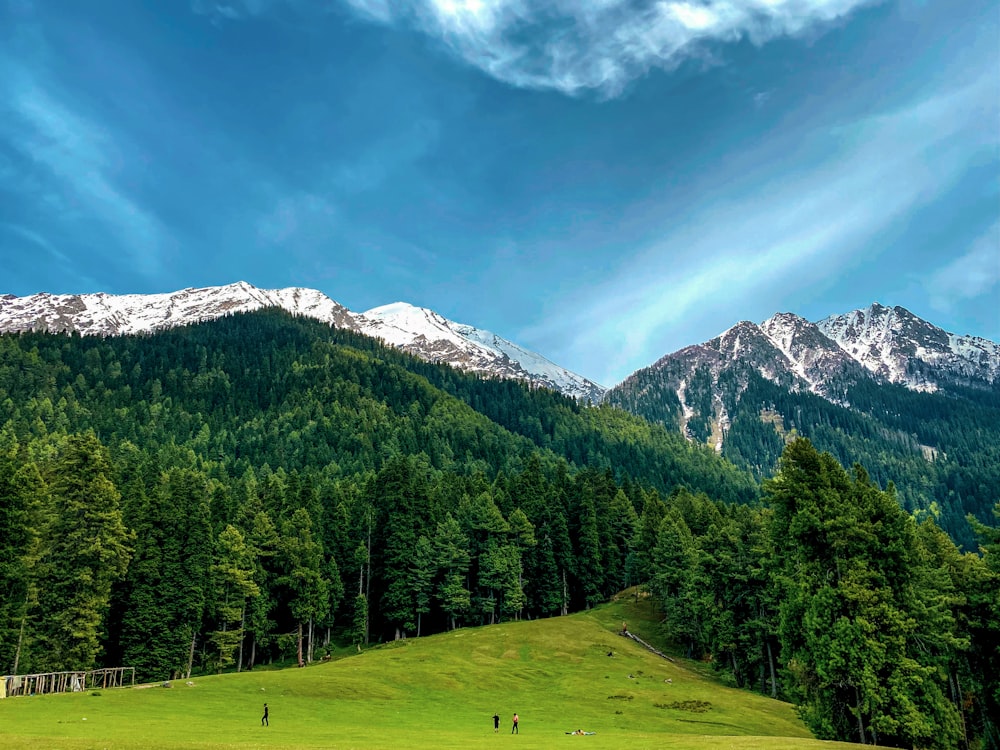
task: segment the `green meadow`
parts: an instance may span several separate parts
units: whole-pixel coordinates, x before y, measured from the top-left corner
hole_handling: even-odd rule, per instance
[[[624,599],[567,617],[466,629],[383,645],[352,656],[299,669],[267,669],[174,681],[169,689],[160,685],[0,700],[0,743],[5,748],[106,749],[173,748],[325,748],[374,750],[396,748],[546,748],[580,744],[592,748],[719,748],[750,749],[852,747],[811,739],[791,705],[719,684],[703,665],[682,660],[669,662],[616,634],[624,618],[640,636],[654,626],[643,617],[646,604]],[[260,726],[263,703],[270,705],[270,727]],[[511,736],[511,715],[520,713],[520,735]],[[493,733],[493,712],[501,714],[500,734]],[[567,736],[575,728],[597,733],[591,736]]]

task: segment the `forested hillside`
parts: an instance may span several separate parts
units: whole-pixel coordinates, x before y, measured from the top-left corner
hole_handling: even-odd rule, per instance
[[[723,456],[761,479],[773,475],[785,443],[794,435],[807,436],[819,449],[830,452],[845,466],[861,462],[880,486],[896,482],[900,504],[909,512],[934,512],[940,525],[966,550],[976,550],[975,538],[966,518],[970,514],[982,523],[994,524],[991,512],[1000,488],[1000,393],[997,388],[952,386],[935,393],[919,392],[866,377],[845,378],[828,386],[837,394],[833,401],[807,391],[793,389],[790,381],[774,382],[760,375],[751,364],[736,364],[715,376],[705,367],[695,368],[685,381],[687,403],[692,411],[686,422],[686,431],[697,443],[720,439]],[[608,402],[676,430],[680,424],[681,405],[671,384],[679,378],[680,365],[670,364],[637,372],[627,383],[609,391]],[[726,425],[719,424],[719,412],[727,414]]]
[[[0,336],[0,483],[5,501],[0,533],[4,561],[1,662],[22,672],[104,663],[137,665],[143,677],[159,677],[200,667],[251,664],[302,649],[307,660],[335,629],[358,642],[505,618],[545,616],[589,606],[630,582],[628,544],[647,497],[680,485],[729,501],[753,501],[759,493],[753,479],[668,431],[610,408],[587,408],[550,391],[507,380],[484,380],[383,347],[369,338],[277,312],[259,312],[147,336],[106,338],[32,334]]]
[[[900,503],[909,511],[931,511],[937,514],[939,524],[968,551],[977,547],[966,517],[970,514],[983,523],[995,523],[991,514],[1000,486],[1000,393],[995,390],[952,388],[949,392],[925,393],[912,391],[902,386],[861,380],[845,385],[841,400],[849,409],[807,393],[791,393],[755,375],[741,396],[730,395],[733,419],[722,454],[738,465],[759,467],[766,477],[780,452],[779,428],[808,437],[820,449],[831,452],[843,466],[862,463],[881,487],[891,481],[897,484]],[[770,421],[761,421],[761,410],[771,415]]]

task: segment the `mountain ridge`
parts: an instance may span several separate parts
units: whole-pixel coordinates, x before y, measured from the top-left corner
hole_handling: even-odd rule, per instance
[[[1000,345],[981,337],[950,333],[922,319],[900,306],[888,308],[876,302],[867,308],[825,318],[816,324],[818,329],[867,369],[893,383],[901,383],[914,390],[936,390],[936,383],[925,379],[925,374],[908,367],[915,360],[935,369],[949,371],[961,379],[982,380],[992,384],[1000,377]]]
[[[166,293],[113,295],[105,293],[53,295],[44,292],[24,297],[0,295],[0,331],[44,330],[92,335],[120,335],[142,333],[213,319],[222,315],[275,307],[373,337],[424,359],[491,376],[519,379],[594,403],[613,398],[610,391],[627,389],[648,370],[677,371],[706,366],[714,376],[737,365],[749,366],[769,380],[795,390],[808,390],[836,403],[843,403],[842,383],[868,377],[928,393],[953,385],[992,386],[1000,377],[1000,346],[984,338],[947,332],[899,306],[887,307],[879,303],[812,322],[791,312],[778,312],[759,324],[743,320],[711,339],[667,354],[608,389],[490,331],[450,320],[433,311],[400,301],[355,313],[316,289],[297,287],[266,290],[241,281],[222,286],[191,288]],[[685,398],[689,378],[673,377],[672,388],[680,393],[680,413],[691,410]],[[715,415],[725,425],[725,412]]]
[[[1000,346],[983,338],[951,334],[899,307],[889,308],[874,302],[870,307],[814,323],[792,313],[778,313],[759,324],[743,320],[710,340],[678,350],[637,371],[608,391],[606,402],[678,430],[695,443],[708,444],[726,458],[762,479],[773,475],[784,446],[795,435],[809,438],[820,450],[829,451],[845,466],[860,463],[882,487],[894,483],[901,503],[911,512],[940,514],[940,524],[971,550],[975,539],[965,518],[972,513],[980,522],[991,523],[992,489],[1000,480],[996,433],[1000,418]]]
[[[722,369],[737,364],[750,365],[768,380],[800,390],[805,389],[836,402],[837,383],[845,378],[855,380],[866,376],[919,391],[932,392],[951,385],[993,386],[1000,377],[1000,345],[980,337],[950,333],[920,318],[902,307],[887,308],[876,302],[867,308],[828,317],[814,323],[793,313],[779,312],[759,324],[744,319],[708,341],[688,346],[663,356],[647,367],[636,371],[611,390],[624,387],[639,374],[649,370],[676,371],[679,363],[688,363],[687,370],[708,365],[716,377]]]
[[[397,302],[357,314],[317,290],[299,287],[262,290],[242,280],[229,285],[184,289],[169,293],[112,295],[105,293],[70,295],[37,294],[24,297],[0,295],[0,332],[39,330],[107,336],[145,333],[206,321],[230,314],[275,307],[376,338],[428,361],[441,362],[486,376],[520,379],[537,386],[548,387],[575,398],[593,402],[601,400],[606,388],[494,333],[449,320],[432,311]]]

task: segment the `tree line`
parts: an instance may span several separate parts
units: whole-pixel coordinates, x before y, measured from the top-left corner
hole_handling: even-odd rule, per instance
[[[631,545],[638,521],[634,502],[607,471],[584,469],[571,475],[563,463],[548,477],[537,454],[530,455],[521,473],[493,478],[435,471],[425,455],[395,455],[365,478],[327,480],[285,470],[249,472],[225,482],[201,469],[193,453],[177,449],[169,467],[126,442],[112,452],[91,432],[22,444],[8,429],[0,433],[0,492],[3,498],[3,625],[0,656],[11,671],[19,673],[91,668],[99,664],[129,664],[144,679],[160,679],[206,669],[248,668],[264,660],[295,658],[307,663],[335,640],[358,644],[510,619],[557,615],[592,606],[630,583]],[[629,484],[628,491],[641,503],[658,493]]]

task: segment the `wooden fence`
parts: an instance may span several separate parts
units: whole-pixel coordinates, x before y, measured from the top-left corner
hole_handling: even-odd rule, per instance
[[[130,680],[129,685],[135,685],[135,667],[116,667],[85,671],[69,671],[8,676],[3,677],[6,697],[46,694],[121,687],[126,686],[126,680]]]
[[[624,630],[619,632],[620,635],[627,637],[641,645],[651,652],[671,662],[675,661],[671,657],[660,651],[647,642],[630,631]]]

